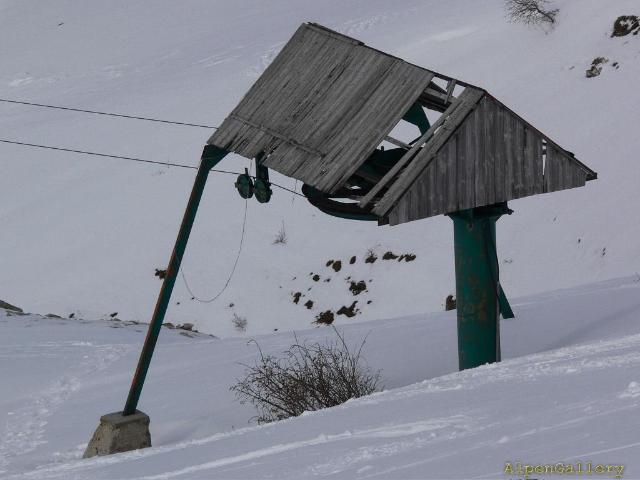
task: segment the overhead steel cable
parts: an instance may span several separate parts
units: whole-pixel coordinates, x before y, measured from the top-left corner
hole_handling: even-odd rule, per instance
[[[139,116],[92,110],[70,107],[54,105],[23,101],[0,98],[0,102],[12,104],[23,105],[44,108],[54,109],[91,114],[124,118],[138,120],[185,126],[212,129],[217,129],[218,127],[214,126],[176,121]]]
[[[104,157],[136,162],[191,169],[196,169],[199,167],[189,165],[158,161],[118,155],[102,153],[62,147],[58,147],[17,141],[4,139],[0,139],[0,143],[58,151],[69,153],[82,154],[92,156]],[[270,182],[271,185],[299,196],[305,196],[286,187]],[[212,172],[227,174],[240,175],[242,172],[238,172],[216,169],[211,169]],[[250,178],[256,179],[255,175]]]

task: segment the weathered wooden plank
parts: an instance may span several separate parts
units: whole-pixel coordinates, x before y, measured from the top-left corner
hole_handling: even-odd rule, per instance
[[[418,175],[429,163],[433,158],[437,152],[474,108],[484,93],[483,91],[468,88],[459,96],[462,104],[452,115],[448,117],[440,128],[415,157],[411,163],[403,172],[398,179],[389,189],[382,199],[373,209],[375,213],[381,216],[385,216],[386,212],[391,209],[393,205],[404,193],[410,186]]]
[[[456,132],[456,160],[457,182],[457,196],[459,209],[463,209],[472,208],[475,200],[474,173],[473,168],[469,168],[469,165],[473,166],[472,158],[468,157],[469,130],[463,127]]]
[[[383,78],[379,86],[371,92],[367,102],[352,119],[347,128],[351,135],[341,134],[339,139],[324,159],[332,161],[327,166],[328,173],[318,184],[319,189],[334,191],[355,172],[382,140],[400,120],[405,113],[416,100],[422,90],[432,77],[431,73],[397,60],[390,73]],[[358,141],[351,141],[354,137]]]
[[[395,138],[388,135],[387,135],[382,139],[385,141],[392,144],[402,148],[406,150],[410,150],[412,146],[400,140]]]
[[[513,163],[514,161],[515,182],[513,186],[513,193],[512,198],[520,198],[526,195],[524,162],[524,124],[514,115],[512,117],[514,121],[514,131],[512,147]]]
[[[486,169],[484,146],[484,121],[483,102],[480,102],[477,107],[469,118],[465,123],[471,131],[472,139],[469,155],[473,157],[474,167],[474,204],[479,206],[488,204],[486,187],[488,182],[488,173]]]
[[[441,158],[442,162],[446,164],[445,173],[446,171],[446,200],[443,206],[444,211],[449,212],[457,211],[459,209],[458,205],[457,182],[458,184],[457,171],[457,163],[456,159],[457,147],[457,138],[454,134],[438,154]]]
[[[542,193],[542,139],[538,133],[532,129],[525,126],[524,144],[524,187],[526,195],[532,195]]]
[[[496,104],[485,95],[480,104],[483,121],[483,148],[483,166],[485,199],[486,205],[496,203],[496,188],[495,184],[496,180],[495,164],[496,150]]]
[[[461,103],[459,99],[454,99],[451,105],[415,143],[410,150],[403,155],[400,159],[360,202],[360,207],[364,207],[368,205],[389,182],[397,176],[400,171],[408,162],[412,160],[414,156],[434,134],[448,117],[456,110]]]
[[[502,202],[508,200],[506,184],[507,178],[507,167],[506,152],[504,148],[506,135],[505,128],[505,112],[493,99],[491,102],[494,108],[495,116],[493,125],[494,129],[493,138],[494,184],[494,203]]]

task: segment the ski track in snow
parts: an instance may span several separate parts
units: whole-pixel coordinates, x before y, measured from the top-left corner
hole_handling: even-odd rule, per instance
[[[129,350],[132,346],[114,344],[98,345],[88,342],[69,341],[71,342],[50,342],[34,344],[28,347],[20,346],[20,356],[41,355],[43,351],[48,350],[56,355],[64,355],[83,349],[84,353],[77,372],[68,371],[59,378],[43,387],[41,391],[22,407],[13,411],[6,421],[3,437],[0,441],[0,473],[6,472],[10,469],[12,458],[34,451],[41,445],[47,442],[43,439],[49,419],[60,405],[81,388],[83,378],[105,368]],[[8,357],[16,347],[0,347],[1,355]]]

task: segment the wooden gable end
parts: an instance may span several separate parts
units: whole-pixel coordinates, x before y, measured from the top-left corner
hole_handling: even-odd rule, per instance
[[[594,173],[518,116],[488,94],[484,94],[473,110],[464,118],[438,151],[422,162],[424,166],[420,171],[408,167],[404,175],[413,175],[413,181],[389,208],[393,198],[384,197],[373,210],[379,215],[388,217],[391,225],[515,199],[547,192],[583,186],[588,176],[595,178]],[[392,186],[386,195],[394,193]]]

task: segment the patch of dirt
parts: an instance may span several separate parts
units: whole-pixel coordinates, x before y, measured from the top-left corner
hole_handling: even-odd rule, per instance
[[[640,17],[633,15],[624,15],[619,17],[615,20],[611,37],[621,37],[629,35],[629,34],[638,35],[640,31]]]
[[[333,323],[335,319],[334,313],[330,310],[329,310],[322,312],[316,316],[316,318],[315,323],[320,324],[324,324],[329,325]]]
[[[314,302],[311,300],[307,300],[304,305],[309,310],[313,308]]]
[[[388,251],[383,255],[382,259],[385,260],[393,260],[398,258],[399,256],[390,251]]]
[[[353,317],[360,311],[356,309],[356,307],[357,301],[354,301],[349,307],[343,306],[335,313],[338,315],[344,315],[348,317],[349,318]]]
[[[367,289],[367,285],[365,281],[362,280],[357,282],[351,281],[350,284],[349,290],[351,291],[354,296],[358,295]]]
[[[339,272],[340,271],[342,267],[342,263],[341,260],[337,260],[333,262],[332,267],[335,272]]]
[[[293,303],[298,304],[301,296],[302,296],[302,293],[298,291],[293,294]]]

